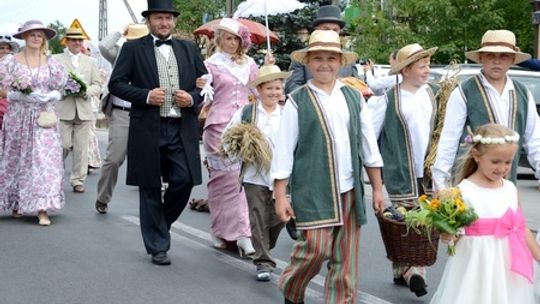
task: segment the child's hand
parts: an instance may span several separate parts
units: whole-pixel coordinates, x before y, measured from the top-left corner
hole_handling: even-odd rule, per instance
[[[454,235],[445,233],[441,233],[440,236],[440,240],[445,244],[452,243],[450,242],[456,243],[459,238],[459,236]]]
[[[275,208],[276,214],[282,222],[288,222],[291,218],[295,218],[294,212],[288,199],[286,196],[279,196],[281,197],[276,197],[275,202]]]

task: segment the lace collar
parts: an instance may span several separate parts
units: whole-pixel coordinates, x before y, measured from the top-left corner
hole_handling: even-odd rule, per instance
[[[249,57],[244,55],[245,59],[244,63],[240,64],[236,63],[231,59],[232,55],[222,52],[217,52],[205,61],[214,65],[223,70],[227,71],[236,78],[244,85],[247,85],[250,76],[250,72]]]

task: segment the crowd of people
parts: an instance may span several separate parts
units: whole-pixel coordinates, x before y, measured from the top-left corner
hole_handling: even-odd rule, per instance
[[[536,174],[540,178],[540,121],[532,95],[525,86],[505,75],[511,65],[527,61],[531,56],[519,51],[514,34],[507,30],[489,30],[483,36],[480,49],[466,52],[467,59],[482,64],[482,72],[454,87],[446,101],[440,97],[441,85],[429,82],[430,59],[438,47],[425,48],[413,41],[390,53],[390,75],[374,77],[371,61],[365,62],[363,79],[379,96],[367,102],[358,89],[341,81],[342,77],[363,78],[356,69],[357,54],[342,48],[339,34],[345,25],[339,7],[331,5],[320,7],[306,48],[292,52],[290,72],[281,71],[270,52],[261,67],[247,54],[251,43],[249,30],[234,19],[222,18],[214,32],[215,51],[204,60],[195,43],[172,37],[179,13],[171,0],[148,0],[148,9],[142,12],[146,24],[132,24],[102,40],[98,48],[85,44],[86,34],[79,28],[66,29],[64,53],[50,56],[47,42],[57,34],[38,20],[29,20],[13,35],[0,35],[0,183],[0,210],[11,212],[11,216],[37,215],[39,226],[51,225],[49,214],[64,207],[64,160],[72,154],[69,182],[74,193],[83,193],[89,168],[101,168],[94,207],[99,214],[107,214],[120,168],[127,157],[127,185],[138,186],[140,226],[144,245],[153,265],[170,265],[171,227],[186,207],[193,187],[202,183],[201,138],[209,177],[207,187],[213,247],[221,250],[235,244],[241,257],[252,259],[257,281],[270,281],[276,265],[271,253],[286,222],[296,237],[289,264],[281,272],[278,283],[286,303],[304,303],[306,287],[326,261],[325,303],[356,303],[360,233],[368,212],[363,173],[368,175],[373,213],[382,213],[385,208],[384,189],[394,207],[415,208],[420,196],[458,185],[467,206],[476,209],[480,218],[458,235],[443,235],[442,240],[456,242],[456,255],[450,257],[431,303],[535,303],[532,277],[534,260],[540,261],[540,247],[525,224],[516,189],[517,150],[523,147]],[[425,266],[392,263],[393,282],[408,287],[418,298],[428,293]],[[103,112],[109,121],[108,143],[103,163],[96,143],[95,123],[98,111]],[[438,149],[433,166],[426,166],[426,157],[434,149]],[[201,135],[199,116],[201,107],[206,115]],[[231,137],[234,132],[242,136],[241,148]],[[22,51],[12,37],[26,41]],[[447,103],[445,111],[439,111],[439,103]],[[442,133],[438,141],[434,139],[436,131]],[[510,231],[501,232],[505,224]]]

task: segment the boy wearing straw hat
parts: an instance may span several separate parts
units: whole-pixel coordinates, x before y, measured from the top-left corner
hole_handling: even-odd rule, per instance
[[[402,78],[401,83],[397,84],[385,94],[385,102],[381,102],[379,106],[372,109],[374,129],[381,138],[381,152],[384,164],[383,173],[385,180],[385,186],[394,207],[402,206],[410,208],[414,206],[417,199],[420,195],[431,191],[429,183],[424,183],[424,161],[428,152],[437,115],[437,101],[435,97],[438,87],[434,85],[428,85],[430,58],[438,47],[426,49],[416,43],[407,45],[397,52],[396,60],[390,71],[390,75],[400,74]],[[409,286],[410,290],[418,296],[426,295],[425,282],[425,267],[411,267],[393,263],[394,283]]]
[[[234,115],[225,130],[222,143],[226,147],[231,139],[240,135],[244,138],[249,138],[240,148],[254,147],[249,150],[247,157],[240,156],[243,168],[242,172],[243,182],[249,209],[249,217],[251,228],[251,238],[256,252],[252,259],[257,268],[255,279],[259,281],[270,281],[271,273],[276,266],[276,263],[270,254],[270,250],[275,246],[280,232],[284,225],[275,213],[272,182],[269,169],[275,140],[280,122],[282,107],[279,102],[283,95],[283,81],[290,76],[290,72],[282,72],[277,65],[263,65],[258,71],[256,78],[247,85],[257,89],[258,95],[257,102],[249,104],[238,110]],[[240,151],[231,151],[235,154],[241,154]],[[255,163],[246,159],[255,159]]]
[[[339,34],[346,24],[346,23],[341,16],[341,12],[339,7],[335,5],[324,5],[319,8],[316,19],[312,23],[313,30],[330,30]],[[309,69],[303,64],[293,59],[289,68],[292,73],[291,77],[285,82],[285,93],[288,94],[298,87],[304,85],[312,76]],[[351,77],[359,78],[358,72],[355,64],[356,61],[343,66],[339,69],[339,77]]]
[[[530,58],[530,54],[522,53],[516,45],[516,39],[513,32],[506,30],[489,30],[483,35],[480,49],[464,53],[468,59],[482,64],[481,72],[460,84],[449,97],[444,124],[442,131],[435,163],[432,169],[434,185],[438,190],[447,187],[451,184],[451,173],[458,151],[458,147],[468,133],[467,128],[474,132],[479,126],[489,123],[501,124],[515,130],[520,136],[519,146],[524,148],[527,153],[529,162],[535,173],[536,178],[540,178],[540,119],[536,111],[535,103],[531,93],[524,85],[506,75],[512,64],[517,64]],[[515,157],[509,179],[515,182],[517,177],[517,168],[519,157]]]
[[[311,34],[308,47],[292,53],[291,58],[306,65],[314,77],[290,94],[284,107],[276,141],[275,154],[272,161],[272,176],[274,183],[277,214],[284,223],[294,217],[300,234],[294,246],[290,262],[281,274],[279,285],[284,294],[285,303],[303,303],[304,295],[308,283],[319,271],[324,261],[328,260],[328,270],[325,287],[326,303],[355,303],[360,226],[366,223],[366,210],[363,195],[363,181],[361,175],[361,165],[365,166],[373,191],[373,207],[376,212],[382,211],[384,205],[380,170],[382,162],[368,111],[363,110],[364,102],[360,92],[345,85],[338,78],[338,71],[341,66],[355,62],[357,54],[342,50],[338,33],[331,31],[316,30]],[[291,203],[286,197],[287,183],[290,187]]]

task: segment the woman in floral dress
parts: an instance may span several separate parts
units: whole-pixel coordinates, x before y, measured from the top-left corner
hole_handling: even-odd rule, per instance
[[[55,112],[55,104],[61,97],[60,91],[64,86],[67,74],[62,65],[47,55],[48,45],[47,41],[56,35],[55,31],[44,26],[41,21],[31,20],[25,23],[14,37],[25,40],[26,44],[25,50],[15,55],[7,55],[0,64],[0,85],[8,91],[9,106],[4,118],[4,126],[0,133],[0,210],[12,210],[12,217],[19,217],[25,214],[37,214],[40,225],[47,226],[51,223],[46,212],[60,209],[64,206],[62,150],[57,118],[52,119],[52,126],[43,127],[37,123],[41,112]]]

